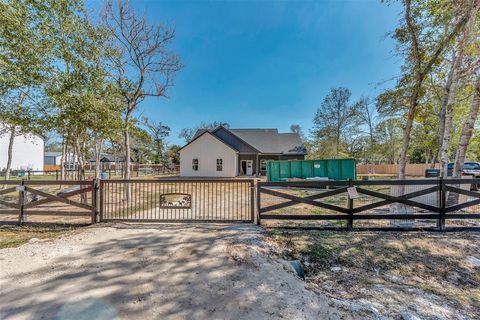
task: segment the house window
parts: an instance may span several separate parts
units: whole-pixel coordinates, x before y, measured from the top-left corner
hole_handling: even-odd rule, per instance
[[[216,167],[217,171],[223,171],[223,159],[216,159]]]
[[[199,166],[199,162],[198,159],[193,159],[192,162],[192,168],[194,171],[198,171]]]
[[[267,161],[269,161],[265,159],[261,159],[260,162],[260,170],[262,171],[266,171],[267,169]]]

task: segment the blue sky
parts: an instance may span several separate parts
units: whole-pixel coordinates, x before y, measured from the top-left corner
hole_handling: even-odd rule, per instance
[[[151,22],[162,22],[175,25],[176,33],[174,48],[180,56],[185,67],[177,76],[174,87],[169,91],[169,99],[155,98],[145,100],[140,108],[142,114],[170,126],[172,130],[168,142],[182,144],[177,135],[182,128],[195,126],[201,122],[221,121],[230,123],[233,128],[265,127],[288,131],[291,124],[300,124],[306,133],[310,130],[315,111],[331,87],[344,86],[351,90],[354,98],[364,95],[374,96],[384,88],[393,85],[393,81],[382,83],[398,74],[400,62],[393,52],[394,43],[387,35],[393,31],[399,19],[400,9],[398,4],[389,5],[373,1],[132,1],[132,5],[140,12],[145,13]]]

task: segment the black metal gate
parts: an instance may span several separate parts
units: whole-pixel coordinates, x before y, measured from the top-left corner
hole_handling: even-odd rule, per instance
[[[158,180],[105,180],[100,183],[100,221],[128,221],[132,222],[173,221],[250,222],[254,221],[254,179],[207,179],[195,180],[162,179]]]

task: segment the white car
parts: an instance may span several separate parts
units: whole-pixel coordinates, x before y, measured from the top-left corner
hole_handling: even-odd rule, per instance
[[[480,178],[480,162],[464,162],[464,167],[461,174],[463,176],[470,176],[473,178]],[[447,168],[448,172],[447,171],[448,176],[452,176],[453,173],[454,163],[449,163]],[[472,191],[476,191],[480,189],[480,184],[472,184],[471,189]]]

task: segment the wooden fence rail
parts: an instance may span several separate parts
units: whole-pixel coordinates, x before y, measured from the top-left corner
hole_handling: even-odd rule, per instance
[[[337,220],[346,221],[349,229],[353,229],[354,221],[363,220],[396,220],[405,221],[419,219],[434,220],[439,230],[444,230],[446,221],[450,219],[480,219],[480,192],[475,191],[480,184],[480,179],[432,179],[320,181],[256,182],[252,179],[165,179],[145,180],[41,181],[33,180],[5,181],[0,192],[0,215],[18,215],[18,223],[22,224],[27,216],[50,216],[89,217],[91,223],[99,221],[195,221],[254,222],[255,213],[259,224],[265,220],[289,220],[296,221]]]
[[[415,180],[326,181],[263,182],[257,182],[257,220],[259,224],[264,220],[340,220],[347,221],[347,228],[352,229],[354,220],[400,220],[433,219],[437,221],[437,225],[440,230],[444,230],[446,219],[480,219],[480,208],[475,207],[480,205],[480,192],[470,191],[470,186],[476,186],[480,185],[480,179],[419,179]],[[291,208],[300,204],[316,208],[327,209],[323,213],[305,214],[299,212],[299,208]],[[399,213],[392,209],[392,204],[419,209],[420,212]],[[342,206],[341,200],[334,204],[324,201],[327,197],[343,195],[345,199]],[[356,207],[357,197],[369,197],[367,203],[360,202]],[[379,207],[390,212],[385,213],[371,212]],[[475,208],[475,213],[466,213],[461,211],[467,208]],[[271,201],[266,201],[262,195],[268,195]],[[272,204],[272,195],[277,200]],[[285,212],[285,208],[290,207],[290,212]],[[278,200],[286,200],[278,204]]]
[[[97,180],[83,181],[48,181],[22,180],[21,182],[15,181],[5,181],[0,183],[4,185],[4,189],[0,190],[0,195],[6,195],[18,192],[18,195],[9,201],[4,200],[0,200],[0,215],[18,215],[18,223],[23,224],[26,216],[56,216],[79,217],[90,217],[91,224],[95,222],[98,214],[98,206],[97,202],[99,185]],[[69,186],[72,190],[68,190],[64,192],[58,192],[54,193],[40,189],[40,187],[59,187],[61,186]],[[44,204],[60,203],[63,207],[53,206],[45,207]],[[71,200],[75,196],[80,196],[80,200]],[[88,201],[88,195],[90,195],[90,201]]]

